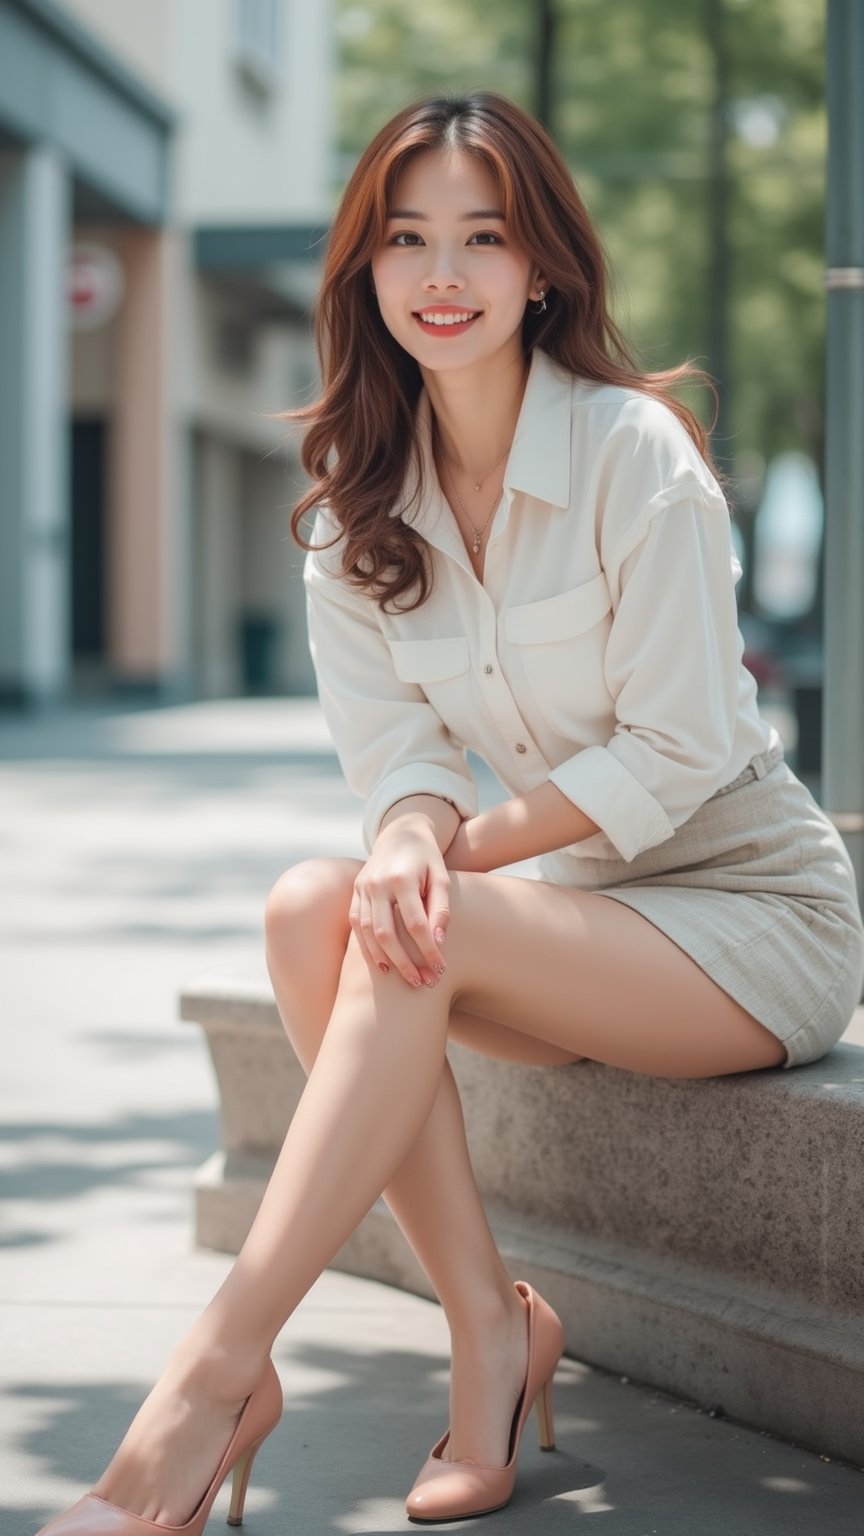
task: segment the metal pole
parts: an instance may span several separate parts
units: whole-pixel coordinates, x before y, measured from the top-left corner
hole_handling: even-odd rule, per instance
[[[730,68],[724,0],[703,0],[703,20],[713,68],[713,98],[711,109],[708,174],[706,180],[708,223],[707,227],[709,260],[707,302],[708,326],[708,367],[718,387],[719,405],[711,446],[716,461],[721,468],[731,471],[733,454],[731,447],[730,418],[729,299],[731,280],[731,257],[729,234],[730,175],[728,161],[728,100],[730,92]]]
[[[825,809],[844,838],[855,868],[860,902],[864,908],[864,6],[860,0],[827,0],[827,66],[829,135],[825,286],[827,290],[825,603],[825,655],[822,798]]]
[[[535,72],[535,114],[538,119],[554,137],[555,132],[552,69],[557,18],[555,11],[554,0],[540,0],[534,9],[537,28],[536,37]]]

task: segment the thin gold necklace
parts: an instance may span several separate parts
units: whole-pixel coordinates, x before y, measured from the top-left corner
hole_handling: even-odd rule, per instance
[[[474,483],[474,490],[479,492],[484,481],[500,464],[507,455],[512,444],[512,441],[504,451],[498,461],[482,476],[480,480]],[[443,447],[441,447],[441,454],[444,461],[451,470],[458,468],[447,457],[443,451]],[[439,436],[439,446],[440,444],[440,434]]]
[[[463,513],[471,528],[474,535],[472,549],[475,555],[479,553],[483,535],[501,499],[501,490],[498,494],[485,521],[480,529],[475,526],[466,508],[453,478],[452,472],[447,475]],[[495,465],[475,484],[475,490],[479,490],[484,481],[503,460],[509,451],[512,442],[506,449]],[[442,461],[451,472],[453,467],[441,448]]]
[[[482,537],[501,498],[501,492],[498,493],[485,522],[480,529],[476,528],[454,483],[451,474],[450,481],[462,511],[471,528],[474,535],[472,548],[475,555],[479,553]]]

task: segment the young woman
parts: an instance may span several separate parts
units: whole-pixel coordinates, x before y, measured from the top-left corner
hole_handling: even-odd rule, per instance
[[[447,1040],[525,1064],[596,1062],[667,1077],[704,1077],[811,1063],[842,1036],[862,989],[864,937],[851,863],[836,829],[785,763],[778,734],[761,718],[738,627],[728,512],[699,422],[669,391],[697,370],[640,374],[608,314],[602,249],[565,165],[542,127],[500,95],[479,93],[412,104],[385,125],[359,161],[333,222],[318,312],[324,396],[305,412],[304,466],[314,482],[293,517],[318,509],[306,567],[310,637],[322,703],[349,783],[364,799],[365,859],[316,859],[287,870],[266,903],[266,955],[280,1012],[309,1079],[249,1236],[225,1282],[181,1342],[95,1489],[45,1529],[59,1536],[150,1536],[161,1526],[197,1534],[232,1467],[236,1523],[255,1450],[280,1418],[281,1392],[269,1351],[285,1321],[381,1192],[431,1280],[448,1318],[453,1346],[449,1423],[410,1490],[406,1512],[416,1520],[450,1519],[499,1507],[511,1497],[522,1425],[536,1402],[542,1444],[552,1444],[551,1381],[564,1342],[557,1315],[527,1283],[510,1279],[491,1235],[472,1175]],[[511,795],[481,815],[464,748],[482,753]],[[540,854],[540,880],[495,872]]]

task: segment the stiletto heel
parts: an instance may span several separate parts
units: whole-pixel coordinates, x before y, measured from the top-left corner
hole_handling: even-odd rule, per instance
[[[514,1286],[528,1304],[528,1362],[525,1383],[519,1398],[511,1427],[509,1459],[505,1467],[488,1467],[469,1461],[447,1461],[441,1457],[449,1439],[449,1429],[432,1449],[406,1500],[406,1513],[414,1522],[437,1522],[485,1514],[501,1508],[509,1502],[515,1485],[516,1465],[522,1432],[532,1407],[536,1407],[540,1445],[545,1450],[555,1449],[552,1392],[554,1372],[563,1351],[564,1341],[563,1327],[556,1313],[527,1282],[516,1281]]]
[[[229,1472],[234,1468],[228,1520],[229,1525],[240,1525],[253,1461],[258,1450],[281,1419],[283,1403],[281,1384],[272,1360],[268,1359],[261,1381],[245,1401],[229,1443],[209,1485],[188,1521],[182,1525],[170,1525],[149,1520],[123,1509],[91,1491],[76,1502],[71,1508],[42,1527],[36,1536],[202,1536],[213,1503]]]
[[[232,1487],[227,1524],[234,1526],[241,1525],[247,1488],[255,1455],[267,1436],[263,1436],[238,1460],[233,1469]]]
[[[535,1399],[535,1404],[538,1426],[538,1436],[540,1449],[546,1451],[555,1450],[555,1442],[552,1385],[554,1377],[550,1376],[545,1383]]]

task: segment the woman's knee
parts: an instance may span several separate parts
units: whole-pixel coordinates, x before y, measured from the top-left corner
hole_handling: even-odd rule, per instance
[[[362,860],[323,857],[306,860],[288,868],[277,880],[268,894],[264,911],[264,932],[268,949],[276,948],[283,953],[286,945],[303,947],[307,946],[310,927],[320,937],[330,925],[341,924],[348,930],[348,911],[355,878],[362,866]]]

